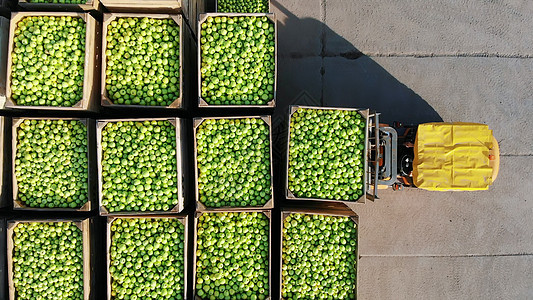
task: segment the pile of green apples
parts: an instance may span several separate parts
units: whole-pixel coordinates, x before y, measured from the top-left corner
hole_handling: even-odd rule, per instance
[[[83,256],[83,244],[82,231],[72,222],[26,222],[17,224],[13,230],[13,282],[17,299],[75,299],[80,300],[84,299]]]
[[[111,278],[111,293],[112,299],[183,299],[185,287],[184,278],[184,255],[185,251],[184,240],[184,225],[176,218],[118,218],[112,222],[111,227],[110,263],[109,270]]]
[[[33,208],[81,208],[88,200],[88,160],[87,127],[79,120],[47,120],[25,119],[19,126],[17,130],[17,140],[14,166],[18,189],[17,198],[26,205]]]
[[[29,16],[20,20],[14,30],[11,73],[11,83],[12,97],[17,105],[30,106],[52,106],[71,107],[81,100],[83,95],[86,29],[86,25],[83,19],[79,17],[63,16]]]
[[[366,123],[364,117],[357,111],[351,110],[317,109],[307,108],[298,108],[291,117],[289,132],[290,136],[289,145],[289,152],[288,189],[298,198],[314,198],[334,200],[356,201],[363,195],[364,175],[364,166]]]
[[[357,262],[357,226],[349,217],[333,216],[328,216],[313,214],[290,213],[283,222],[282,267],[282,294],[284,299],[355,299]]]
[[[128,121],[108,122],[102,130],[101,146],[102,150],[102,204],[110,212],[133,211],[141,212],[154,211],[168,211],[175,207],[178,203],[176,143],[176,130],[173,124],[166,120],[154,120],[150,121]]]
[[[267,16],[209,16],[201,25],[201,36],[200,40],[201,62],[200,70],[201,82],[201,96],[209,105],[265,105],[274,98],[275,80],[275,25]]]
[[[269,295],[269,220],[265,214],[260,212],[224,212],[222,213],[206,213],[201,215],[198,220],[197,235],[196,264],[196,295],[202,299],[266,299]]]
[[[114,104],[129,105],[162,106],[168,106],[180,96],[180,27],[173,19],[122,17],[111,21],[107,28],[107,34],[106,39],[107,43],[106,54],[107,61],[105,85],[107,93]]]
[[[208,207],[217,208],[226,206],[233,207],[263,206],[272,198],[271,179],[270,146],[270,128],[262,118],[238,118],[236,119],[206,119],[198,127],[196,133],[199,201]]]

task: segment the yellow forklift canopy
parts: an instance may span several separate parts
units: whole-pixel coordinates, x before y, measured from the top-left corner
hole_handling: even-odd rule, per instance
[[[487,125],[471,123],[439,123],[419,124],[414,147],[413,178],[415,185],[420,188],[434,191],[457,190],[486,190],[493,181],[493,169],[489,162],[489,151],[493,145],[493,136]]]

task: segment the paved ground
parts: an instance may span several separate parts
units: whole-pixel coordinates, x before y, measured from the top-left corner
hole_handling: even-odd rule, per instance
[[[530,31],[533,26],[533,2],[513,0],[484,1],[472,0],[273,0],[272,5],[278,19],[279,39],[279,104],[275,113],[277,122],[284,125],[289,103],[368,108],[380,111],[384,121],[422,122],[433,121],[465,121],[485,123],[492,129],[500,144],[502,156],[500,176],[488,192],[444,193],[420,191],[382,192],[380,200],[354,206],[360,217],[360,252],[359,299],[533,299],[533,130],[533,36]]]
[[[412,190],[399,192],[383,191],[379,200],[353,206],[360,219],[360,240],[359,299],[533,299],[533,129],[533,69],[533,1],[522,0],[270,0],[278,21],[279,38],[278,105],[274,114],[278,180],[285,178],[280,163],[285,144],[281,133],[285,130],[289,104],[300,104],[370,108],[382,112],[381,120],[414,123],[433,121],[465,121],[486,123],[494,130],[503,154],[499,178],[488,192],[443,193]],[[3,295],[3,267],[5,255],[0,256],[0,300]],[[105,286],[104,277],[99,276],[97,286]],[[99,245],[97,253],[105,253],[104,245]],[[103,226],[95,235],[104,236]]]

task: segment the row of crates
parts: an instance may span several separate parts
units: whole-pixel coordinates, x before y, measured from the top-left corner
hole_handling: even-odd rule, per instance
[[[272,122],[271,116],[210,117],[187,119],[174,117],[168,118],[91,119],[87,118],[1,118],[4,170],[7,175],[3,182],[12,193],[13,209],[46,210],[90,211],[97,206],[100,215],[152,213],[181,213],[189,202],[195,201],[195,210],[204,211],[236,209],[272,209],[274,205],[274,184]],[[301,193],[290,187],[289,178],[307,159],[300,157],[297,164],[289,164],[291,137],[295,128],[290,127],[287,142],[286,164],[285,195],[288,200],[308,200],[353,203],[354,201],[364,203],[372,181],[369,162],[371,153],[368,139],[372,125],[372,113],[367,110],[343,109],[357,113],[362,126],[357,138],[361,146],[357,151],[358,164],[352,163],[352,167],[359,171],[359,180],[352,174],[354,188],[360,184],[360,193],[351,199],[333,198]],[[74,195],[86,199],[83,205],[75,207],[64,207],[65,203],[52,205],[51,199],[58,195],[52,190],[44,191],[27,185],[32,182],[40,182],[40,176],[60,176],[66,170],[83,178],[84,189]],[[151,196],[143,191],[161,187],[155,183],[159,180],[172,180],[172,199],[172,204],[165,209],[138,206],[109,209],[107,201],[118,201],[117,205],[126,205],[126,201],[121,194],[130,194],[136,197],[146,197]],[[248,190],[238,193],[244,183],[259,181],[257,189],[261,191],[257,202],[243,194]],[[149,176],[150,186],[139,190],[118,190],[119,195],[111,194],[114,184],[127,184],[143,185]],[[81,150],[85,161],[67,167],[57,166],[58,153],[70,159],[78,158]],[[304,111],[322,111],[331,109],[293,106],[289,118],[290,124],[293,114]],[[229,197],[236,197],[236,203],[221,201],[206,201],[207,198]],[[172,177],[160,176],[153,165],[170,172]],[[134,168],[142,168],[143,177],[139,174],[124,174]],[[83,141],[83,148],[79,150],[71,141]],[[24,201],[33,198],[43,199],[43,204]],[[46,169],[49,173],[36,172],[35,169]],[[10,201],[4,200],[4,206],[11,206]],[[123,178],[114,180],[119,172]],[[242,182],[226,182],[226,180],[241,180]],[[143,151],[156,154],[149,157]],[[29,169],[27,163],[36,161]],[[232,190],[229,194],[224,193],[225,189]],[[43,149],[43,144],[47,144],[49,149]],[[247,169],[255,165],[253,172]],[[150,143],[149,148],[145,147],[144,143]],[[66,195],[70,199],[73,195]]]
[[[7,268],[0,273],[7,277],[8,287],[5,291],[9,294],[8,299],[19,299],[21,289],[21,259],[28,259],[33,253],[29,252],[22,256],[22,252],[31,250],[23,246],[24,232],[36,227],[46,236],[46,230],[57,231],[56,236],[61,238],[61,234],[56,227],[69,224],[78,228],[70,231],[69,235],[77,235],[81,236],[75,249],[59,248],[70,253],[77,250],[82,259],[73,265],[79,265],[83,289],[76,292],[83,299],[118,299],[121,291],[122,275],[118,270],[121,263],[117,256],[128,252],[122,245],[121,235],[125,234],[120,224],[128,224],[133,227],[143,224],[165,224],[164,229],[153,235],[160,239],[158,243],[170,243],[179,247],[177,251],[173,251],[166,258],[172,265],[159,265],[156,269],[150,262],[142,265],[144,272],[152,272],[158,268],[167,272],[179,271],[179,281],[171,288],[174,299],[212,299],[205,287],[206,270],[202,266],[208,264],[209,259],[202,255],[207,249],[222,251],[223,247],[205,247],[207,218],[256,218],[266,223],[262,232],[251,233],[252,239],[263,239],[264,247],[257,247],[257,250],[248,250],[250,257],[261,256],[262,264],[248,274],[249,278],[259,278],[264,281],[259,284],[261,289],[251,291],[247,298],[252,300],[252,295],[261,295],[256,299],[294,299],[297,293],[290,292],[294,283],[303,280],[302,285],[312,287],[314,280],[312,276],[299,278],[292,272],[300,266],[292,259],[295,241],[287,229],[296,227],[290,223],[301,218],[309,218],[308,223],[327,220],[344,224],[348,227],[353,247],[344,252],[349,258],[354,260],[353,269],[345,270],[346,274],[357,274],[358,264],[357,244],[358,217],[352,211],[329,207],[308,207],[306,208],[286,208],[276,212],[270,210],[219,212],[199,212],[191,214],[152,216],[135,216],[107,217],[104,222],[99,222],[94,218],[42,219],[21,219],[0,220],[0,243],[7,248]],[[355,298],[357,278],[351,277],[353,281],[347,279],[343,287],[347,297]],[[143,251],[147,245],[143,236],[132,235],[129,239],[132,245],[142,243],[143,247],[137,247],[139,253],[146,256],[149,251]],[[329,272],[310,266],[301,267],[327,278]],[[152,288],[150,293],[163,289],[164,281],[157,279],[152,280],[158,284],[157,288]],[[221,292],[216,299],[233,299],[238,295],[234,294],[225,297]],[[240,268],[232,275],[222,276],[226,281],[241,273]],[[129,267],[134,270],[130,276],[144,277],[133,267]],[[247,228],[247,225],[237,225],[236,231]],[[310,251],[302,243],[299,247],[301,251]],[[174,242],[164,239],[165,234],[174,238]],[[305,222],[297,226],[308,227]],[[41,241],[34,241],[35,245],[41,245]],[[39,253],[49,255],[46,250]],[[213,276],[215,282],[216,274],[208,274]],[[349,246],[350,238],[346,235]],[[40,272],[36,268],[35,275]]]
[[[4,171],[10,180],[3,180],[5,186],[9,186],[12,193],[13,209],[90,211],[97,205],[100,215],[132,213],[180,213],[193,197],[196,210],[205,211],[229,208],[229,203],[205,203],[202,197],[217,187],[199,187],[205,183],[200,178],[200,173],[208,173],[207,168],[217,172],[216,167],[227,168],[230,161],[245,168],[249,165],[254,165],[262,171],[256,174],[243,170],[242,181],[251,181],[259,176],[266,182],[261,186],[264,190],[261,203],[251,204],[247,198],[247,204],[236,203],[230,206],[237,208],[268,209],[274,208],[274,175],[272,153],[272,131],[271,116],[218,117],[194,118],[191,125],[190,120],[175,117],[171,118],[115,119],[95,120],[88,118],[1,118],[3,149]],[[133,162],[128,167],[144,166],[144,157],[139,151],[148,151],[133,145],[133,141],[145,142],[141,139],[146,135],[139,130],[149,133],[146,142],[159,144],[148,149],[161,155],[171,149],[174,153],[165,154],[164,160],[153,157],[154,161],[172,169],[175,190],[173,205],[164,210],[130,211],[118,210],[114,212],[106,208],[106,187],[113,184],[112,177],[103,175],[112,172],[123,172],[127,170],[115,169],[121,164],[127,166],[126,157]],[[84,193],[75,194],[87,200],[82,206],[74,208],[33,204],[29,206],[23,199],[53,197],[55,191],[43,195],[41,190],[19,188],[21,183],[25,185],[43,174],[24,169],[26,160],[39,159],[32,167],[50,171],[51,176],[61,175],[64,167],[55,168],[56,160],[42,160],[46,156],[54,156],[53,150],[68,148],[71,142],[65,143],[61,139],[81,140],[84,144],[83,155],[87,158],[79,165],[73,165],[72,169],[79,167],[84,169],[84,174],[78,174],[86,179]],[[367,178],[369,154],[368,150],[369,110],[354,110],[367,118],[360,118],[366,122],[361,143],[366,150],[361,151],[361,195],[351,201],[364,202],[371,178]],[[350,202],[339,199],[315,196],[308,197],[290,189],[288,179],[284,182],[286,190],[286,198],[296,200],[319,200],[338,202]],[[253,145],[258,151],[251,150],[248,160],[243,160],[235,150],[234,140],[239,140],[244,145]],[[231,144],[227,146],[220,144],[210,147],[205,145],[214,135],[225,141],[218,141]],[[250,130],[258,130],[256,134],[232,137],[228,130],[239,133]],[[217,160],[218,150],[226,157],[224,161],[208,161],[213,157]],[[286,174],[290,174],[289,153],[286,154]],[[48,135],[42,128],[55,131],[64,130],[64,132]],[[42,143],[50,144],[52,149],[47,151],[42,149]],[[292,107],[293,113],[301,109],[308,109],[304,107]],[[65,154],[78,157],[76,152],[72,151]],[[234,187],[242,183],[233,183],[225,188]],[[167,130],[164,138],[157,133]],[[131,180],[138,178],[138,174],[131,174]],[[126,143],[124,137],[134,140]],[[159,178],[158,174],[151,174],[152,177]],[[40,135],[38,140],[31,135]],[[77,124],[83,130],[75,129]],[[117,135],[120,130],[126,134]],[[143,185],[143,179],[136,184]],[[191,192],[191,185],[194,181],[194,188]],[[4,206],[11,206],[5,200]],[[217,150],[217,154],[209,153]],[[125,130],[135,130],[130,133]],[[225,174],[216,174],[221,177]]]
[[[200,15],[199,26],[213,18],[238,18],[242,16],[257,18],[266,18],[274,26],[274,63],[273,77],[268,79],[268,87],[272,92],[263,103],[234,103],[217,105],[216,101],[208,101],[202,91],[202,87],[206,79],[202,76],[201,67],[204,63],[205,58],[201,51],[203,38],[199,34],[200,47],[198,47],[195,35],[187,25],[182,15],[161,14],[119,13],[104,14],[101,22],[88,13],[60,12],[18,12],[13,14],[10,21],[5,18],[0,17],[0,40],[5,41],[0,52],[0,81],[5,82],[5,86],[0,86],[0,97],[5,99],[5,103],[2,107],[13,109],[19,109],[91,111],[98,111],[101,106],[122,109],[138,108],[159,109],[163,108],[184,109],[191,107],[232,108],[238,107],[245,108],[271,108],[275,107],[277,79],[277,28],[274,14],[233,14],[211,13]],[[21,94],[26,87],[21,87],[22,82],[15,78],[15,74],[19,74],[21,63],[13,64],[14,51],[24,51],[26,46],[14,43],[15,35],[19,22],[28,17],[67,17],[78,18],[85,23],[85,49],[83,71],[83,86],[80,94],[67,105],[59,103],[64,97],[47,91],[41,94],[51,96],[52,102],[40,103],[35,91]],[[113,77],[109,65],[114,62],[108,60],[106,53],[111,53],[108,44],[109,31],[118,19],[145,18],[171,20],[179,27],[179,56],[179,75],[175,84],[167,83],[155,88],[155,96],[159,95],[173,85],[179,87],[178,91],[170,101],[154,103],[140,103],[132,98],[143,98],[121,93],[126,90],[121,86],[117,90],[120,81]],[[158,71],[151,67],[154,72],[149,78],[154,79],[162,67]],[[261,95],[244,95],[243,99],[248,96],[259,97]],[[114,80],[114,85],[109,84],[110,80]],[[146,91],[137,90],[142,92],[146,95]],[[258,85],[265,84],[259,81]],[[169,56],[167,51],[164,56]]]

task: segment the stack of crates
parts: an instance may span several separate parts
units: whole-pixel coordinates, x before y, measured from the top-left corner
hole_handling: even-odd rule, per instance
[[[92,14],[96,8],[91,0],[87,5],[39,4],[28,1],[20,1],[11,5],[8,23],[2,16],[1,24],[9,23],[6,27],[2,27],[2,47],[0,67],[2,83],[0,89],[1,107],[8,109],[3,112],[3,171],[3,210],[6,218],[5,235],[7,258],[6,274],[8,286],[0,295],[3,299],[15,299],[19,297],[29,297],[39,284],[38,280],[31,280],[23,270],[32,260],[34,266],[49,268],[54,264],[58,271],[69,270],[73,275],[73,281],[65,289],[87,300],[95,286],[95,273],[91,271],[97,263],[93,257],[95,220],[90,214],[96,194],[95,183],[94,120],[88,117],[88,112],[96,110],[98,57],[98,22]],[[35,39],[39,29],[34,28],[51,19],[62,20],[76,20],[76,26],[73,21],[67,26],[83,28],[84,35],[72,31],[69,40],[84,46],[79,48],[78,60],[69,60],[73,65],[79,65],[78,75],[84,79],[81,85],[74,86],[75,75],[61,76],[65,86],[54,84],[54,98],[49,90],[43,90],[43,84],[49,85],[51,81],[47,70],[52,54],[37,45],[41,41]],[[60,46],[53,50],[58,55],[53,59],[70,59]],[[34,275],[53,280],[41,269],[33,268]],[[30,51],[35,57],[23,56]],[[54,34],[45,38],[52,39],[57,38]],[[70,241],[56,244],[57,240]],[[60,102],[69,104],[62,107]]]
[[[272,154],[272,114],[276,99],[277,71],[277,25],[267,1],[235,1],[249,4],[251,11],[242,11],[238,5],[233,6],[227,1],[217,1],[214,13],[200,14],[198,22],[198,116],[193,121],[194,157],[196,208],[194,223],[193,295],[199,299],[272,299],[272,224],[275,205],[274,196],[274,178]],[[252,54],[264,46],[263,55],[252,61]],[[211,243],[213,235],[227,241]],[[256,44],[249,43],[253,31]],[[262,29],[256,31],[253,26]],[[239,35],[243,38],[235,39]]]
[[[140,299],[148,297],[154,299],[172,296],[176,299],[189,299],[191,293],[190,284],[190,212],[188,205],[190,190],[190,121],[183,117],[177,117],[190,107],[191,87],[196,75],[192,58],[196,50],[194,26],[198,9],[204,5],[202,1],[161,0],[144,1],[105,0],[101,2],[103,9],[102,34],[100,103],[103,111],[109,110],[108,118],[97,120],[96,127],[99,197],[99,214],[106,217],[106,247],[107,299],[121,299],[128,294],[135,294]],[[169,65],[165,59],[178,56],[179,68],[168,73],[171,78],[158,78],[157,85],[151,88],[152,82],[143,81],[140,85],[150,88],[150,101],[128,93],[126,79],[116,78],[117,70],[113,65],[117,59],[134,51],[138,64],[143,59],[155,66],[155,61],[143,53],[140,47],[127,40],[132,37],[128,33],[121,35],[130,25],[146,27],[153,25],[161,29],[159,38],[168,44],[174,39],[178,41],[179,50],[159,51],[164,65]],[[174,97],[163,100],[157,96],[166,90]],[[147,75],[156,78],[164,70],[156,69]],[[129,290],[129,280],[137,280],[137,289]],[[163,262],[157,253],[168,252],[169,256]],[[129,166],[125,177],[118,169],[123,166]],[[152,272],[162,275],[158,277],[146,277],[146,272]],[[135,257],[130,254],[131,247],[137,250],[139,257]],[[180,33],[176,36],[171,31],[176,25]],[[149,37],[145,36],[144,42],[151,48]],[[131,234],[132,230],[147,233],[142,235]],[[141,81],[146,78],[144,73],[141,78],[136,79]],[[132,57],[128,57],[129,61],[135,63]],[[171,92],[171,86],[178,87]],[[115,118],[124,114],[125,118]]]

